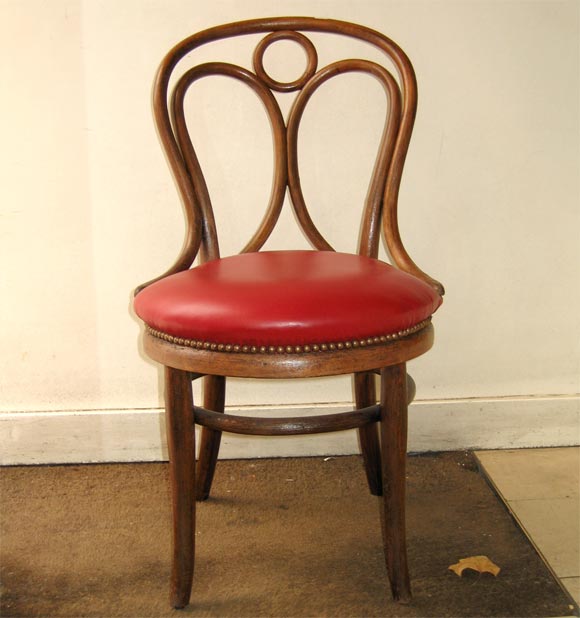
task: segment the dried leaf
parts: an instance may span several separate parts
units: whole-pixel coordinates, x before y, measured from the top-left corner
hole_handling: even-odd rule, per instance
[[[501,569],[486,556],[480,555],[481,556],[476,556],[460,559],[458,563],[447,567],[461,577],[464,569],[470,569],[482,573],[486,572],[497,576]]]

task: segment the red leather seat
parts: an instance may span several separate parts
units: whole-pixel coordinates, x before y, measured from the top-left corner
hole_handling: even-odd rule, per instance
[[[153,331],[180,339],[187,345],[202,345],[247,351],[275,351],[272,346],[294,352],[317,345],[336,344],[340,347],[370,343],[378,337],[384,340],[408,333],[427,319],[441,304],[441,298],[433,288],[417,278],[380,261],[363,256],[343,253],[312,251],[276,251],[242,254],[212,261],[161,280],[144,289],[135,299],[135,311]]]

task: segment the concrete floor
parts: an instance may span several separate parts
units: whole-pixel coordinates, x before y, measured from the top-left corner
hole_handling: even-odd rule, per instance
[[[580,605],[580,447],[489,451],[477,451],[475,454],[488,477],[512,513],[556,576],[576,601]]]

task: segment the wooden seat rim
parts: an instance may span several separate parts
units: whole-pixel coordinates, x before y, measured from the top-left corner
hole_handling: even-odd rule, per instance
[[[232,377],[259,378],[280,378],[319,377],[369,371],[406,362],[423,354],[432,347],[434,339],[434,329],[430,322],[424,329],[405,337],[387,343],[353,349],[329,351],[304,354],[289,353],[255,354],[232,354],[183,346],[160,339],[147,332],[143,333],[144,350],[151,359],[166,366],[198,374],[217,375]]]

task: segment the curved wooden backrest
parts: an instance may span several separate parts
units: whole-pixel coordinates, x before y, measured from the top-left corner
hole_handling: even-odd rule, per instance
[[[442,292],[442,286],[419,269],[408,255],[401,241],[397,220],[397,201],[402,172],[416,112],[417,90],[413,68],[405,53],[389,38],[371,29],[341,21],[300,17],[283,17],[252,20],[223,25],[200,32],[182,41],[169,52],[160,65],[154,86],[153,103],[156,126],[185,207],[187,222],[187,235],[182,251],[174,265],[163,276],[188,269],[200,250],[202,262],[219,257],[219,247],[213,210],[207,186],[187,128],[184,110],[184,99],[189,87],[198,80],[209,75],[227,76],[248,85],[264,104],[272,126],[274,149],[274,178],[268,207],[259,227],[242,252],[258,251],[269,237],[279,217],[287,187],[300,225],[313,246],[320,250],[334,250],[312,222],[303,196],[298,168],[297,141],[300,122],[307,103],[318,87],[336,75],[348,72],[362,72],[374,76],[384,87],[388,100],[385,124],[365,204],[359,253],[377,258],[382,224],[388,251],[396,266],[425,280]],[[253,53],[253,72],[241,66],[224,62],[212,62],[197,65],[183,73],[177,80],[171,92],[169,88],[174,70],[185,56],[197,48],[220,39],[253,34],[264,34]],[[384,66],[368,60],[342,59],[319,69],[316,49],[305,32],[332,33],[361,40],[381,50],[397,69],[400,85]],[[308,64],[302,76],[292,82],[284,83],[272,79],[263,68],[263,54],[268,46],[281,39],[294,41],[305,49]],[[297,93],[286,122],[272,91]]]

